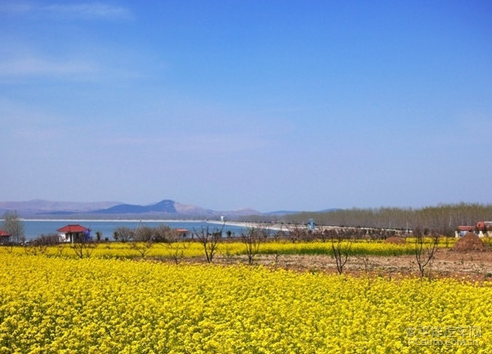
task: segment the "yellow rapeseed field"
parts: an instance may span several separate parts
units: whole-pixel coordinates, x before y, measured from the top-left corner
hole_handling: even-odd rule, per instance
[[[330,242],[319,242],[321,241],[307,242],[270,241],[261,243],[259,249],[259,254],[273,254],[288,255],[292,254],[301,255],[330,255],[332,251]],[[414,244],[410,242],[402,245],[396,244],[385,243],[381,241],[373,242],[363,240],[350,243],[349,252],[352,255],[394,256],[414,254]],[[145,257],[164,258],[169,258],[178,251],[182,253],[182,257],[187,258],[200,257],[204,257],[204,252],[202,244],[195,242],[184,241],[173,244],[161,243],[153,243],[146,253]],[[135,243],[108,242],[106,243],[96,243],[92,244],[93,248],[88,251],[92,257],[109,258],[130,258],[141,257],[139,251],[133,247]],[[246,254],[245,245],[239,241],[232,242],[228,241],[219,243],[217,250],[217,255],[224,256]],[[67,244],[47,247],[45,251],[48,255],[59,256],[67,256],[76,257],[74,250]],[[14,247],[13,252],[18,254],[35,253],[37,248],[35,247]],[[139,243],[135,244],[140,248],[145,248],[144,244]],[[343,241],[344,247],[347,247],[348,242]]]
[[[168,263],[90,257],[86,259],[42,255],[12,254],[0,249],[0,353],[280,353],[492,353],[492,288],[489,284],[481,285],[450,280],[387,279],[379,277],[355,277],[274,270],[258,267],[204,265],[175,265]]]

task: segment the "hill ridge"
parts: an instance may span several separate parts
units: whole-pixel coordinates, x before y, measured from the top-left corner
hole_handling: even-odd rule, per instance
[[[52,201],[40,199],[32,199],[32,200],[16,202],[0,202],[0,214],[8,210],[18,210],[20,217],[38,217],[47,218],[52,217],[56,218],[73,216],[77,218],[84,217],[99,217],[109,216],[114,217],[123,216],[135,218],[150,216],[157,217],[162,216],[176,218],[181,216],[186,217],[199,217],[203,218],[225,216],[235,217],[238,216],[263,215],[263,213],[253,209],[245,208],[228,211],[220,211],[204,208],[199,206],[180,203],[170,199],[164,199],[158,202],[146,205],[142,205],[120,202],[70,202]]]

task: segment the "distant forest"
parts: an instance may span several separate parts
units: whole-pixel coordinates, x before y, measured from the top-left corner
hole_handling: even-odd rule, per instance
[[[306,223],[312,218],[317,225],[330,225],[335,226],[358,227],[387,228],[391,229],[412,230],[419,229],[437,233],[452,236],[459,225],[469,225],[473,226],[480,221],[492,221],[492,205],[460,203],[461,204],[443,204],[436,206],[417,209],[409,208],[391,208],[387,207],[362,209],[358,208],[332,210],[324,212],[305,212],[278,217],[276,221],[288,223]]]

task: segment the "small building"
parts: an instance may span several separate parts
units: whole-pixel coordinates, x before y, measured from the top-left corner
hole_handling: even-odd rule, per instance
[[[316,225],[314,221],[314,219],[310,218],[307,225],[308,229],[308,230],[313,231],[315,230],[315,225]]]
[[[188,236],[188,232],[189,232],[187,229],[183,228],[177,228],[176,231],[178,234],[180,238],[186,238]]]
[[[492,236],[492,221],[481,221],[476,223],[476,230],[478,230],[478,234],[480,238],[481,237],[488,236],[488,237]]]
[[[488,236],[492,236],[492,221],[478,221],[475,226],[458,226],[456,233],[456,237],[460,237],[465,235],[469,232],[471,232],[475,233],[480,237]]]
[[[475,228],[475,226],[469,226],[461,225],[463,226],[458,226],[457,231],[457,233],[460,237],[465,235],[469,232],[474,232]]]
[[[59,234],[59,238],[60,242],[69,242],[71,243],[76,242],[80,242],[89,241],[91,238],[90,234],[91,230],[83,226],[76,224],[67,225],[57,230]]]
[[[11,235],[5,231],[4,230],[0,230],[0,244],[5,245],[10,243],[10,239]]]
[[[478,223],[477,221],[476,227],[481,231],[492,231],[492,221],[479,221]]]

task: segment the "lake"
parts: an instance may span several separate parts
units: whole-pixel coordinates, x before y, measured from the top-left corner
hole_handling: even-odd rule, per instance
[[[68,224],[78,224],[90,229],[93,238],[98,231],[102,233],[102,239],[108,238],[109,240],[113,240],[113,233],[116,228],[121,227],[126,227],[134,229],[140,226],[156,227],[160,225],[166,225],[172,228],[184,228],[192,232],[194,230],[198,231],[208,226],[210,231],[219,230],[223,225],[217,222],[197,221],[159,221],[155,220],[149,221],[144,220],[140,221],[136,220],[50,220],[23,220],[24,228],[24,232],[27,240],[31,240],[42,234],[50,234],[57,233],[57,230]],[[237,236],[247,231],[247,228],[235,225],[228,225],[226,223],[223,230],[224,237],[228,231]]]

